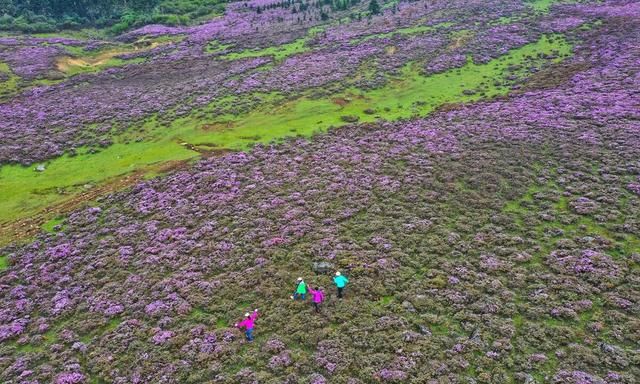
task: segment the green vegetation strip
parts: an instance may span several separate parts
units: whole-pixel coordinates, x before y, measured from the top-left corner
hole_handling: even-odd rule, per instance
[[[546,14],[550,11],[550,7],[554,4],[561,3],[568,4],[577,2],[579,0],[530,0],[525,2],[533,11],[539,14]],[[509,24],[514,23],[521,20],[526,17],[526,14],[520,14],[509,17],[501,17],[495,21],[495,24]]]
[[[539,54],[558,53],[553,62],[558,62],[570,54],[571,46],[563,39],[556,36],[552,38],[545,36],[537,42],[519,48],[502,57],[483,64],[466,63],[462,68],[426,77],[421,75],[414,65],[407,65],[398,78],[381,88],[364,92],[354,88],[329,98],[315,99],[304,97],[276,106],[268,105],[253,111],[247,115],[228,119],[220,128],[212,130],[201,130],[202,122],[189,118],[174,121],[172,132],[177,132],[183,140],[195,145],[207,145],[217,148],[226,148],[241,150],[256,142],[268,142],[291,135],[308,135],[326,130],[330,127],[344,125],[346,120],[356,120],[362,122],[372,122],[378,119],[392,120],[426,115],[443,104],[474,101],[483,98],[509,93],[509,86],[496,86],[494,82],[503,80],[507,68],[524,63],[529,59],[537,58]]]
[[[246,50],[239,52],[230,53],[222,57],[223,59],[234,60],[248,58],[253,58],[265,56],[273,56],[276,61],[279,61],[289,56],[305,52],[309,50],[309,46],[306,46],[307,40],[306,38],[301,38],[289,43],[284,44],[279,46],[275,46],[262,49]]]
[[[281,45],[269,47],[261,49],[250,49],[237,52],[233,52],[220,57],[229,60],[233,60],[249,58],[254,58],[268,56],[273,56],[275,61],[280,61],[290,56],[297,54],[306,52],[312,49],[306,44],[310,39],[323,30],[321,27],[310,28],[305,37]],[[208,52],[212,53],[229,48],[229,45],[219,45],[215,42],[208,50]]]
[[[159,127],[154,118],[148,121],[149,136],[142,142],[117,143],[97,153],[82,153],[73,157],[65,156],[46,162],[44,172],[36,172],[33,166],[6,165],[0,168],[0,223],[31,216],[45,208],[69,199],[93,185],[136,171],[149,172],[153,170],[153,166],[171,161],[195,158],[201,155],[192,148],[202,151],[223,149],[244,150],[257,143],[266,143],[294,135],[308,136],[354,120],[371,122],[380,119],[393,120],[415,116],[424,116],[445,103],[466,102],[508,93],[508,85],[496,86],[495,81],[503,82],[509,67],[528,62],[539,65],[543,63],[540,54],[557,53],[556,62],[570,54],[571,46],[562,37],[554,36],[553,38],[545,37],[536,42],[514,50],[504,56],[484,64],[468,63],[461,68],[426,77],[422,76],[415,65],[407,65],[399,76],[380,89],[364,91],[353,88],[328,98],[316,99],[304,97],[283,103],[278,95],[267,95],[265,104],[242,116],[219,116],[217,122],[205,121],[195,116],[175,120],[169,127]]]
[[[444,22],[432,26],[422,25],[417,25],[409,27],[396,29],[390,32],[369,35],[359,38],[353,39],[350,43],[354,44],[373,39],[378,39],[390,37],[397,35],[411,35],[424,33],[433,31],[439,28],[449,28],[455,24],[448,22]]]
[[[528,3],[535,11],[544,13],[548,12],[552,4],[556,2],[556,0],[532,0],[534,1],[529,1]]]
[[[0,62],[0,100],[9,96],[13,94],[17,89],[19,77],[14,74],[6,63]]]
[[[291,56],[313,50],[307,44],[310,38],[322,30],[318,28],[312,28],[309,32],[307,37],[301,38],[285,44],[261,49],[251,49],[238,52],[233,52],[220,57],[224,59],[231,60],[269,56],[273,56],[275,61],[280,61]],[[446,28],[452,26],[454,23],[441,23],[433,26],[418,25],[405,28],[401,28],[390,32],[369,35],[359,38],[353,39],[350,43],[356,44],[373,39],[378,39],[390,37],[396,35],[410,35],[424,33],[433,31],[439,28]],[[206,49],[207,53],[217,53],[225,50],[231,48],[231,45],[225,45],[217,42],[213,42]]]

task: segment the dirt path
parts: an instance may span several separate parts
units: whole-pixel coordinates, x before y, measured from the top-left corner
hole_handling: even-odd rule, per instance
[[[83,58],[68,56],[64,56],[59,58],[56,63],[56,68],[60,71],[65,73],[71,70],[71,68],[78,67],[86,68],[95,67],[102,65],[108,62],[109,60],[118,55],[127,53],[130,51],[122,50],[118,50],[116,51],[111,51],[105,52],[94,57],[83,57]]]
[[[454,50],[458,49],[465,45],[472,37],[472,35],[470,34],[463,34],[463,35],[456,37],[455,41],[446,48],[451,51]]]
[[[95,56],[84,56],[80,57],[70,56],[63,56],[58,58],[56,62],[56,68],[61,72],[67,73],[73,68],[79,67],[86,68],[98,67],[107,63],[112,59],[117,56],[134,52],[150,50],[161,45],[161,43],[154,42],[144,47],[138,47],[123,49],[111,49],[99,54]]]

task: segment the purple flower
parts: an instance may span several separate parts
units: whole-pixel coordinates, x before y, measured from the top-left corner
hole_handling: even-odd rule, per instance
[[[166,343],[168,340],[174,336],[174,332],[170,331],[166,331],[162,330],[155,333],[152,339],[154,343],[158,345]]]
[[[156,316],[161,314],[169,310],[169,308],[163,301],[159,300],[157,300],[145,306],[145,313],[151,316]]]
[[[24,332],[29,320],[24,319],[19,319],[14,321],[9,324],[0,325],[0,342],[13,337],[20,335]]]
[[[86,382],[86,378],[82,373],[76,372],[66,372],[60,374],[56,376],[55,380],[55,384],[78,384]]]
[[[408,376],[406,372],[400,370],[392,369],[388,369],[386,368],[379,371],[376,375],[379,379],[385,382],[401,382],[407,379]]]
[[[273,370],[277,370],[281,368],[286,367],[292,364],[292,360],[289,352],[287,351],[283,351],[276,355],[271,357],[268,364],[268,367]]]
[[[629,183],[627,186],[628,189],[632,192],[640,196],[640,183]]]
[[[583,371],[572,371],[560,370],[553,378],[553,383],[562,384],[560,383],[575,384],[605,384],[604,380],[596,376]]]

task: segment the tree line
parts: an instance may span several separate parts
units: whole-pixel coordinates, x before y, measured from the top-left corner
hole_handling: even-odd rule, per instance
[[[43,32],[51,32],[63,29],[74,29],[86,27],[110,28],[113,33],[120,33],[128,29],[151,23],[160,23],[168,25],[177,25],[186,24],[201,17],[223,12],[225,0],[0,0],[0,30],[12,30],[32,33]]]

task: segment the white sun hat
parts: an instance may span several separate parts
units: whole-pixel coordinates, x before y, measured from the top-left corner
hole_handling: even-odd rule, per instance
[[[338,270],[336,273],[336,276],[340,276],[341,274]]]

